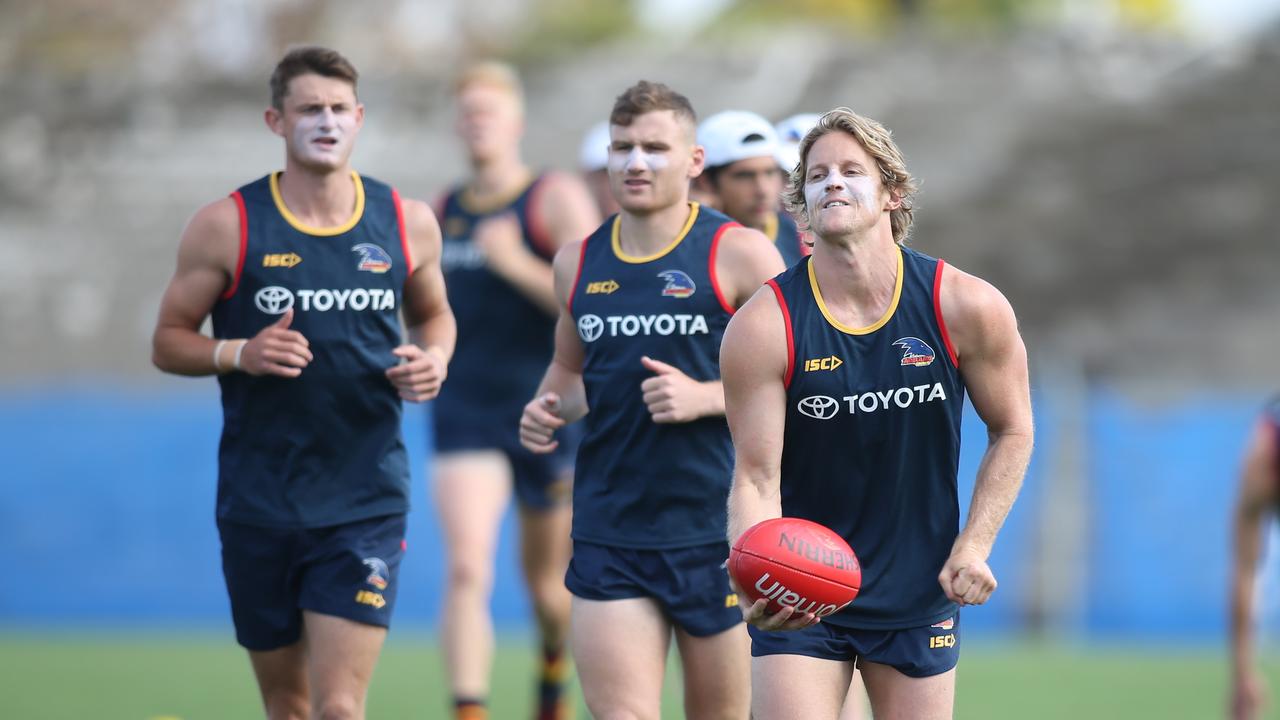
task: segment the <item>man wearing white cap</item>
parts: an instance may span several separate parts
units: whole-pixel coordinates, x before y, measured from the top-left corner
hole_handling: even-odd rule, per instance
[[[579,161],[579,168],[581,175],[598,207],[601,217],[607,218],[618,212],[619,207],[610,189],[607,165],[610,141],[608,121],[601,121],[590,129],[584,137],[580,150]]]
[[[779,122],[775,127],[778,140],[778,150],[776,156],[785,173],[790,173],[799,162],[799,146],[802,139],[812,128],[816,126],[821,116],[815,113],[799,113],[791,116]]]
[[[759,230],[773,240],[788,266],[792,265],[810,252],[791,216],[780,210],[780,198],[785,178],[779,166],[779,143],[775,128],[764,118],[754,113],[743,111],[725,111],[706,118],[698,128],[698,144],[705,148],[706,168],[696,182],[700,191],[714,196],[716,205],[720,210],[745,226]]]

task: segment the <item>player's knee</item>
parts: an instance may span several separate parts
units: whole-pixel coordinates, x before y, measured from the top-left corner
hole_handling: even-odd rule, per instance
[[[306,695],[290,691],[272,692],[264,701],[267,717],[271,720],[308,720],[311,714],[310,702]]]
[[[554,577],[537,578],[530,581],[529,592],[533,603],[539,614],[554,619],[564,615],[566,622],[571,603],[571,598],[561,575]]]
[[[462,560],[455,559],[449,564],[449,588],[456,592],[483,592],[487,593],[491,588],[493,581],[493,570],[489,563],[470,559]]]
[[[347,693],[338,693],[321,699],[315,716],[316,720],[354,720],[362,716],[362,709],[361,704],[355,696]]]

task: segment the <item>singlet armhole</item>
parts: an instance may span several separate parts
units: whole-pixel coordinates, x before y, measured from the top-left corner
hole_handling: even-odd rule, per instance
[[[781,313],[786,333],[787,357],[786,370],[784,376],[784,387],[789,389],[793,375],[795,363],[795,349],[792,323],[787,303],[780,288],[775,279],[770,279],[766,283],[773,291]]]
[[[408,282],[408,278],[412,276],[414,270],[414,266],[411,247],[408,234],[402,202],[398,191],[392,188],[391,193],[395,209],[400,240],[406,266],[406,283]]]
[[[712,241],[709,254],[708,271],[714,293],[723,310],[729,315],[733,315],[736,310],[733,305],[729,303],[722,290],[716,268],[719,245],[723,235],[727,230],[742,226],[736,222],[729,222],[720,226],[717,230]]]
[[[566,306],[572,317],[572,307],[577,288],[580,281],[585,263],[585,256],[589,237],[583,239],[579,258],[578,267],[576,271],[574,281],[569,291]]]
[[[953,367],[959,368],[958,358],[946,325],[941,306],[940,292],[944,268],[946,264],[945,260],[939,259],[936,266],[933,288],[933,303],[937,325],[942,339]]]
[[[239,245],[237,262],[231,284],[221,296],[221,300],[228,300],[233,297],[238,288],[242,275],[247,252],[248,226],[247,211],[242,193],[238,190],[231,193],[231,198],[235,201],[239,219]]]

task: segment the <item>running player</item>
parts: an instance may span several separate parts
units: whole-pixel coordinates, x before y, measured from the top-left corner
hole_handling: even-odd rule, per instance
[[[440,232],[428,204],[400,198],[395,189],[351,170],[350,155],[363,119],[354,66],[334,50],[305,46],[289,52],[274,69],[266,123],[285,142],[286,167],[200,209],[183,232],[175,274],[164,295],[153,340],[155,365],[168,373],[219,376],[224,417],[220,449],[217,512],[224,570],[238,642],[248,650],[269,718],[363,718],[366,690],[390,622],[404,544],[409,472],[400,430],[401,400],[424,401],[438,393],[454,343],[455,330],[439,267]],[[212,314],[214,338],[199,333]],[[401,317],[409,332],[402,341]]]
[[[619,207],[611,191],[608,173],[608,151],[610,142],[608,121],[602,121],[591,128],[584,137],[580,148],[579,163],[579,170],[590,191],[602,218],[610,216],[619,211]]]
[[[744,111],[724,111],[704,119],[698,129],[698,142],[706,151],[706,168],[695,182],[703,192],[715,197],[719,210],[746,226],[759,230],[775,242],[787,266],[792,266],[811,251],[790,213],[781,210],[781,196],[784,185],[784,175],[778,163],[779,145],[774,127],[760,115]]]
[[[703,150],[695,144],[695,114],[687,99],[664,85],[641,81],[618,97],[611,114],[610,179],[622,211],[583,241],[564,247],[555,260],[556,289],[562,308],[556,331],[556,352],[536,396],[525,408],[520,434],[525,445],[536,452],[552,452],[565,424],[586,417],[586,434],[578,455],[574,488],[574,549],[566,584],[574,595],[571,643],[588,706],[596,718],[658,718],[665,661],[673,629],[682,660],[687,718],[747,718],[749,701],[747,639],[722,564],[728,554],[722,530],[732,458],[717,364],[719,340],[732,312],[783,265],[775,248],[760,234],[687,200],[689,181],[702,170]]]
[[[1275,513],[1280,501],[1280,396],[1271,400],[1255,428],[1245,454],[1234,518],[1234,560],[1231,589],[1230,632],[1232,690],[1230,716],[1234,720],[1253,720],[1262,716],[1266,697],[1264,681],[1257,669],[1253,638],[1256,600],[1256,578],[1262,551],[1263,530]]]
[[[803,517],[831,527],[847,540],[862,560],[863,592],[848,608],[817,623],[812,613],[793,617],[790,608],[766,617],[763,600],[742,610],[752,626],[753,718],[837,717],[854,665],[861,671],[875,717],[951,718],[961,629],[958,606],[985,603],[997,584],[986,558],[1021,485],[1032,447],[1032,423],[1025,349],[1009,302],[988,283],[902,245],[911,226],[914,183],[887,129],[842,107],[828,112],[800,146],[801,159],[786,197],[789,208],[805,220],[817,239],[814,255],[769,282],[735,317],[725,336],[722,357],[727,414],[734,437],[737,463],[729,506],[731,540],[760,520],[781,516]],[[966,390],[988,430],[989,444],[978,473],[967,523],[958,534],[957,470],[961,408]]]
[[[570,664],[564,654],[570,599],[563,580],[570,553],[571,454],[536,455],[520,446],[517,427],[523,405],[536,388],[553,348],[556,304],[550,263],[557,249],[572,240],[582,240],[600,221],[582,181],[567,173],[535,173],[521,160],[520,141],[524,125],[522,91],[515,73],[505,65],[485,62],[465,70],[455,86],[459,134],[470,158],[471,177],[447,194],[442,205],[443,265],[450,302],[457,316],[458,342],[450,382],[433,405],[435,445],[434,497],[447,544],[449,578],[441,620],[441,635],[456,716],[471,719],[485,718],[494,644],[490,602],[500,524],[514,491],[518,506],[522,568],[539,628],[538,718],[560,718],[571,704],[565,694]]]

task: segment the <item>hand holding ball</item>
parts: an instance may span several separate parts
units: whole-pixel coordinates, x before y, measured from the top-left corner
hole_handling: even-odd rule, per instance
[[[853,601],[861,587],[861,568],[854,552],[842,538],[827,527],[804,519],[783,517],[762,521],[743,532],[730,550],[728,571],[744,595],[753,602],[761,598],[769,600],[766,612],[775,614],[785,606],[794,607],[796,613],[812,613],[820,618],[834,614]]]

